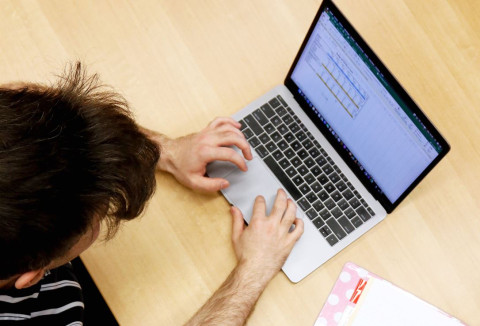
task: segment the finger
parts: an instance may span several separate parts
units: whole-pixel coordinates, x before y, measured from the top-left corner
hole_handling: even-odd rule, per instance
[[[294,222],[296,218],[296,212],[297,208],[294,202],[290,199],[289,199],[285,201],[287,202],[282,221],[282,225],[288,230]]]
[[[252,215],[252,221],[254,218],[265,217],[266,215],[266,205],[265,200],[263,196],[257,196],[254,202],[253,210]]]
[[[232,242],[235,243],[239,240],[245,228],[244,219],[243,220],[243,215],[240,210],[236,207],[232,206],[230,210],[230,212],[232,216]]]
[[[191,188],[195,190],[197,190],[209,192],[215,192],[228,187],[230,183],[226,180],[221,178],[212,178],[196,175],[192,178],[191,183]]]
[[[237,147],[241,150],[243,155],[246,159],[250,160],[253,158],[250,145],[249,144],[243,135],[239,136],[238,136],[229,132],[222,134],[217,134],[214,143],[218,146],[231,146],[233,145]]]
[[[294,241],[292,245],[292,246],[299,240],[302,235],[304,231],[304,223],[302,219],[298,218],[297,217],[294,221],[295,228],[288,234],[288,237],[290,237],[290,239]]]
[[[204,154],[207,162],[212,162],[217,160],[230,162],[234,164],[243,171],[247,171],[247,166],[245,161],[241,155],[233,149],[224,147],[219,147],[215,148],[211,148],[208,152]]]
[[[215,118],[209,125],[210,128],[216,128],[221,125],[225,124],[229,124],[235,126],[236,128],[240,128],[241,126],[241,124],[233,119],[234,118],[226,117],[217,117],[219,118]]]
[[[280,221],[285,212],[285,211],[287,207],[287,197],[285,191],[281,189],[279,189],[276,196],[270,216],[276,218]]]
[[[214,130],[210,131],[211,132],[229,132],[234,133],[243,138],[245,138],[245,137],[242,131],[241,131],[237,128],[236,127],[229,124],[224,124],[215,128]]]

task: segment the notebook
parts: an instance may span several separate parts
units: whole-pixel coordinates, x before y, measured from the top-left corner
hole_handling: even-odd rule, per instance
[[[295,246],[282,269],[292,282],[298,282],[385,218],[446,154],[450,147],[438,131],[333,3],[329,0],[324,0],[292,65],[283,85],[277,86],[232,116],[242,124],[241,129],[253,150],[255,158],[247,163],[248,171],[243,172],[229,162],[216,161],[207,166],[207,175],[229,179],[230,186],[222,191],[226,199],[241,210],[248,224],[252,212],[254,199],[258,195],[264,195],[268,208],[272,205],[278,188],[283,188],[298,205],[297,216],[304,220],[305,232]]]
[[[444,326],[457,326],[466,325],[435,307],[385,280],[352,263],[346,263],[314,325],[319,326],[382,326],[386,325],[393,326],[423,326],[427,325]]]

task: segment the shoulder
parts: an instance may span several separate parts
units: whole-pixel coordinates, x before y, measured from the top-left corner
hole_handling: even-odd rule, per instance
[[[0,320],[10,321],[25,321],[30,320],[36,324],[49,325],[66,325],[76,321],[80,322],[83,318],[83,313],[84,307],[81,287],[73,271],[71,264],[66,264],[49,272],[38,284],[29,288],[21,290],[12,289],[3,295],[0,295]]]

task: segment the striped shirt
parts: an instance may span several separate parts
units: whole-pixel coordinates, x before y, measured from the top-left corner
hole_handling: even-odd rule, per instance
[[[83,325],[83,317],[84,305],[81,287],[74,274],[71,263],[67,264],[53,270],[35,285],[24,289],[18,290],[14,288],[6,290],[0,290],[0,326],[9,325],[49,325],[53,326],[58,325],[79,326]]]

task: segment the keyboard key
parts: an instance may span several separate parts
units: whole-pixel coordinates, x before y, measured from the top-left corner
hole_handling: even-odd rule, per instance
[[[239,122],[241,125],[240,130],[243,131],[247,126],[247,125],[244,120],[240,120]]]
[[[294,121],[291,115],[287,114],[282,117],[282,121],[287,125],[289,125],[294,122]]]
[[[323,185],[324,185],[329,181],[328,177],[324,174],[323,174],[318,177],[318,181]]]
[[[367,210],[370,215],[373,216],[375,215],[375,212],[369,207],[367,207]]]
[[[328,184],[324,185],[325,190],[329,193],[331,193],[335,190],[335,186],[331,183],[326,183]]]
[[[324,205],[330,210],[331,210],[336,206],[334,201],[330,198],[328,200],[324,201]]]
[[[355,198],[352,198],[349,202],[350,205],[355,209],[360,206],[360,203],[357,198],[353,197]]]
[[[298,150],[302,149],[301,144],[297,141],[296,140],[291,143],[290,142],[290,146],[296,151],[300,151]],[[293,138],[293,135],[292,136]]]
[[[325,209],[319,213],[321,217],[324,221],[328,220],[331,216],[331,213],[327,210]]]
[[[325,225],[322,219],[320,218],[315,218],[317,219],[313,220],[313,223],[317,229],[321,228]]]
[[[341,192],[345,191],[347,188],[346,184],[342,181],[338,181],[340,182],[336,183],[336,185],[335,185],[337,189]]]
[[[360,218],[356,217],[352,219],[351,222],[356,228],[360,227],[363,223]]]
[[[257,147],[256,146],[255,150],[259,155],[262,159],[263,158],[270,154],[269,153],[267,149],[262,145],[261,145]]]
[[[286,172],[289,177],[290,175],[290,179],[291,178],[296,175],[296,171],[293,167],[289,167],[285,172]]]
[[[345,210],[345,215],[350,219],[351,219],[357,216],[355,211],[350,207]]]
[[[248,141],[253,148],[254,146],[254,148],[258,146],[259,144],[260,146],[260,142],[257,137],[253,136],[255,137],[251,137]]]
[[[314,176],[318,177],[321,173],[321,169],[316,165],[312,168],[311,167],[311,171]]]
[[[308,150],[313,147],[313,143],[309,140],[308,139],[303,142],[302,143],[303,146]]]
[[[292,159],[293,157],[294,155],[295,157],[295,153],[291,148],[287,148],[284,153],[285,155],[288,159]]]
[[[324,156],[320,156],[316,158],[316,162],[317,162],[319,166],[322,166],[326,164],[327,162],[327,161]]]
[[[283,151],[288,148],[288,144],[283,140],[282,140],[278,142],[277,145],[279,148]]]
[[[269,156],[264,159],[264,161],[271,170],[290,194],[293,198],[294,200],[298,200],[301,196],[301,194],[295,186],[287,176],[276,162],[274,158],[270,156]]]
[[[299,148],[301,149],[297,151],[298,156],[303,160],[306,160],[304,159],[308,158],[308,154],[303,148]]]
[[[370,215],[364,207],[360,206],[356,211],[357,213],[364,222],[370,219],[371,217]]]
[[[304,195],[310,192],[311,191],[310,187],[306,184],[305,183],[298,187],[299,189]]]
[[[318,196],[322,202],[323,201],[324,201],[328,199],[329,198],[328,193],[324,190],[322,190],[319,194],[318,192]]]
[[[342,210],[343,211],[347,210],[349,207],[349,205],[345,199],[341,199],[337,204]]]
[[[295,134],[297,132],[301,129],[300,128],[297,123],[293,123],[289,125],[289,128],[291,132]]]
[[[344,197],[347,201],[354,197],[353,193],[349,190],[348,189],[342,193]]]
[[[264,127],[264,128],[267,132],[269,134],[273,133],[275,130],[275,128],[271,123],[267,123]]]
[[[311,206],[309,202],[304,198],[301,198],[301,199],[297,201],[297,203],[302,210],[305,211],[306,211],[311,208]]]
[[[280,107],[280,103],[278,99],[276,98],[272,98],[268,103],[274,108],[278,107],[279,105]]]
[[[333,173],[329,175],[330,180],[335,184],[336,183],[340,180],[340,178],[337,173]]]
[[[247,127],[248,128],[246,128],[242,131],[246,139],[252,138],[251,137],[255,134],[253,134],[252,130]]]
[[[304,162],[307,167],[311,169],[316,163],[315,162],[311,157],[307,157]],[[301,151],[297,154],[300,155],[301,155],[300,153]]]
[[[295,134],[296,138],[300,141],[302,141],[306,139],[307,138],[306,134],[302,131],[299,131],[299,132]]]
[[[305,213],[309,218],[309,219],[313,221],[317,216],[318,218],[318,213],[312,208],[310,209]]]
[[[316,201],[316,202],[312,204],[313,208],[318,212],[319,212],[323,209],[324,209],[325,206],[323,205],[321,201]]]
[[[275,115],[272,119],[271,117],[271,123],[272,121],[273,125],[278,127],[282,122],[282,120],[280,119],[281,118]]]
[[[274,112],[268,103],[265,103],[265,104],[261,106],[261,109],[264,114],[269,118],[272,118],[275,114]]]
[[[306,197],[309,202],[312,203],[316,202],[318,199],[318,197],[314,194],[316,193],[310,192]]]
[[[332,218],[330,218],[330,219],[326,221],[326,223],[339,240],[343,239],[346,235],[345,231],[343,229],[337,222],[337,221]]]
[[[330,233],[331,235],[331,231],[328,226],[324,225],[326,226],[321,227],[319,230],[321,234],[325,237],[327,237]]]
[[[272,140],[276,143],[278,143],[281,139],[282,141],[282,139],[281,135],[277,132],[275,132],[270,135],[270,136]]]
[[[285,115],[286,113],[287,115],[287,110],[283,107],[281,106],[275,109],[275,110],[277,114],[281,117]]]
[[[336,202],[340,201],[343,197],[342,196],[338,191],[334,191],[330,196],[332,197],[335,202]]]
[[[270,153],[272,153],[277,150],[277,147],[273,141],[270,141],[269,143],[265,145],[265,146]],[[281,153],[283,157],[283,154],[279,151],[277,151]]]
[[[272,154],[274,158],[278,161],[282,160],[284,157],[283,153],[279,150],[277,150]],[[267,148],[268,150],[268,147]]]
[[[299,172],[302,176],[304,176],[309,172],[308,168],[304,165],[302,165],[297,168]]]
[[[347,233],[349,233],[353,232],[355,228],[354,227],[350,222],[345,216],[343,216],[339,218],[338,221],[340,224],[344,229]]]
[[[282,104],[282,105],[286,107],[287,106],[288,106],[286,102],[284,100],[279,94],[277,97],[277,98]]]
[[[338,241],[334,235],[332,234],[330,235],[326,238],[326,239],[328,243],[332,246],[334,246]]]
[[[295,138],[292,133],[288,132],[288,133],[284,135],[285,140],[286,139],[288,143],[292,143],[295,139]]]
[[[301,176],[297,175],[293,178],[292,179],[293,183],[297,186],[301,185],[304,181]]]
[[[270,141],[270,137],[265,133],[264,133],[258,137],[261,142],[261,143],[265,144],[269,142]]]
[[[290,162],[288,161],[289,160],[285,158],[279,161],[280,166],[284,169],[288,168],[290,166]]]
[[[322,170],[326,173],[324,174],[328,175],[333,172],[333,169],[331,165],[329,164],[325,164],[322,168]]]
[[[254,134],[259,135],[263,133],[263,129],[261,127],[257,122],[254,117],[250,114],[244,118],[245,123],[249,126],[254,133]]]
[[[312,185],[314,182],[320,187],[320,186],[313,175],[310,173],[308,174],[304,177],[306,182],[310,185]],[[315,192],[317,192],[322,189],[320,188]]]
[[[293,166],[296,167],[300,166],[302,163],[302,162],[299,157],[295,156],[290,160]]]
[[[320,152],[316,149],[318,148],[313,148],[308,151],[310,155],[314,158],[318,157],[320,154]]]
[[[269,122],[268,118],[264,115],[260,109],[257,109],[252,113],[255,118],[260,124],[260,125],[264,125],[268,123]]]
[[[336,218],[338,219],[339,217],[343,215],[342,211],[338,207],[334,207],[331,211],[332,215]]]
[[[283,123],[277,127],[278,131],[283,135],[287,133],[289,130]]]

